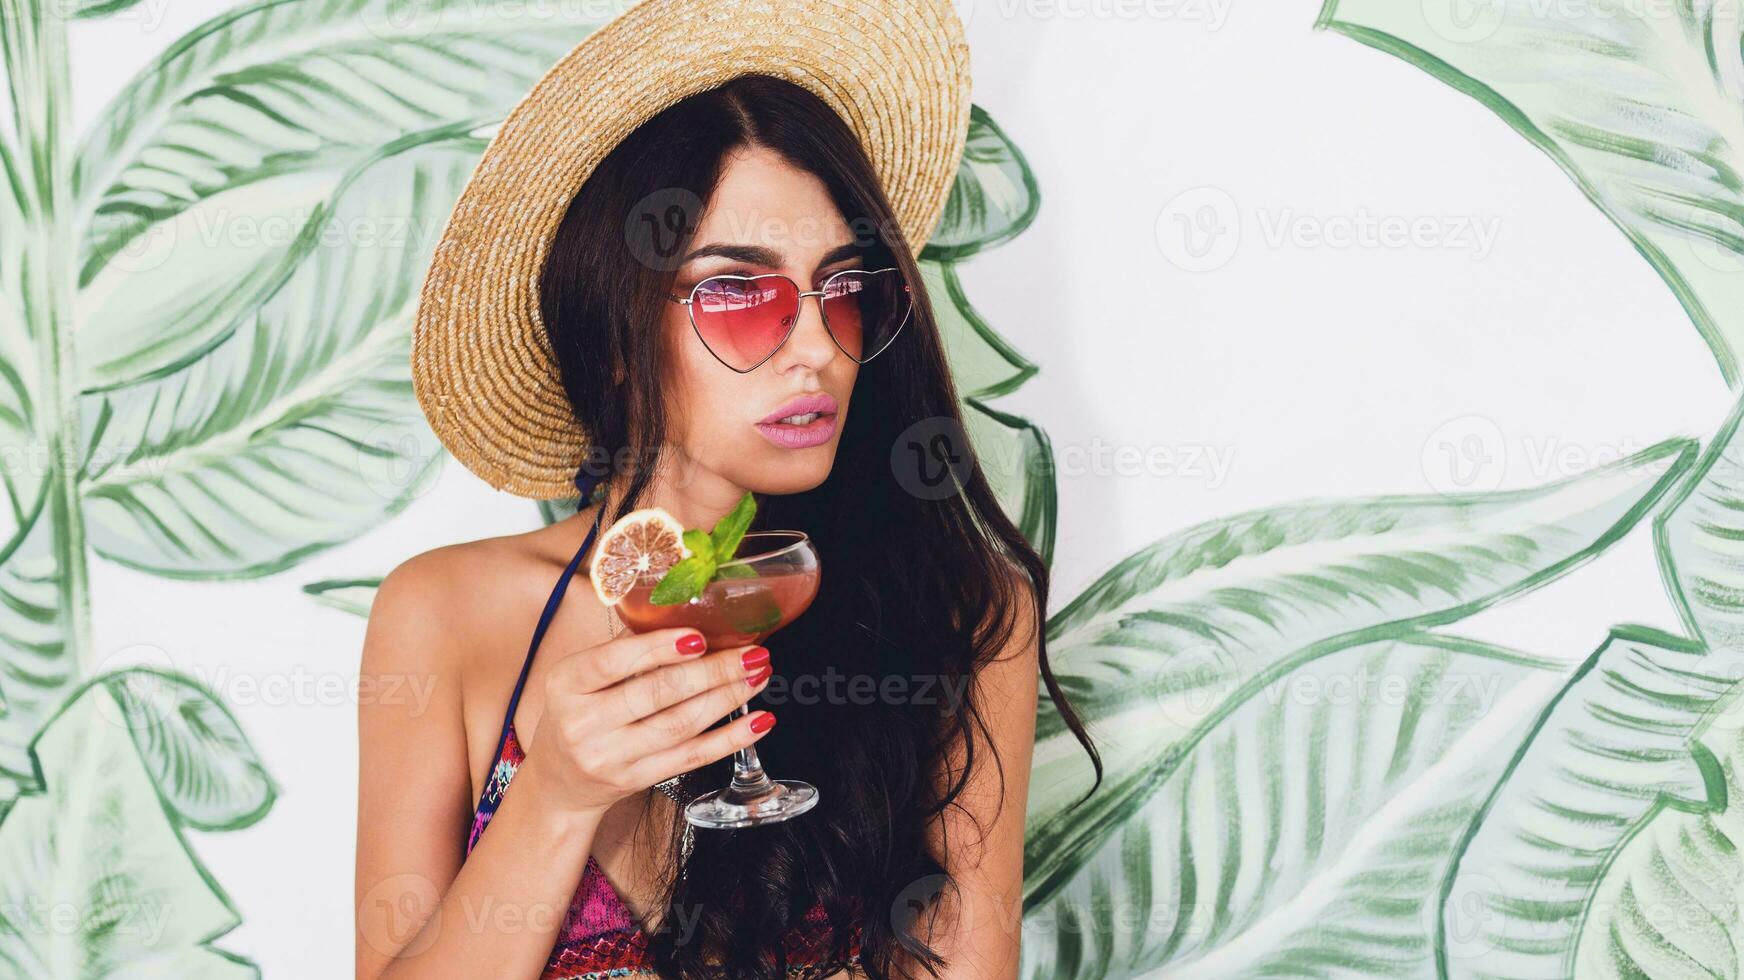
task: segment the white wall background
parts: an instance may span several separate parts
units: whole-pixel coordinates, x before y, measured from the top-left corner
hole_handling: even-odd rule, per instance
[[[1039,376],[1000,405],[1045,425],[1061,463],[1055,609],[1110,563],[1152,539],[1203,520],[1295,499],[1452,490],[1456,471],[1475,489],[1537,486],[1681,434],[1707,438],[1730,404],[1718,371],[1690,323],[1656,275],[1551,162],[1476,103],[1393,58],[1313,27],[1314,2],[1078,0],[962,0],[974,53],[975,97],[1026,154],[1042,189],[1041,213],[1028,232],[962,268],[969,296],[993,326],[1042,367]],[[195,849],[247,920],[219,944],[258,961],[268,978],[349,976],[356,765],[354,681],[364,622],[314,603],[299,588],[313,579],[381,574],[410,555],[444,543],[528,529],[539,522],[532,503],[498,494],[451,461],[435,488],[396,521],[282,575],[249,583],[186,584],[95,565],[96,642],[113,664],[166,661],[203,679],[227,698],[283,791],[269,816],[244,833],[193,835]],[[1620,620],[1676,628],[1642,527],[1605,557],[1537,593],[1461,624],[1460,631],[1541,654],[1582,657]],[[75,119],[82,127],[148,58],[227,5],[223,0],[146,0],[116,19],[75,24]],[[1208,207],[1219,208],[1218,266],[1190,272],[1175,218]],[[1338,236],[1367,224],[1422,222],[1429,244]],[[1485,446],[1451,471],[1443,446]],[[1141,465],[1120,467],[1116,447],[1135,447]],[[526,636],[533,622],[502,625]]]

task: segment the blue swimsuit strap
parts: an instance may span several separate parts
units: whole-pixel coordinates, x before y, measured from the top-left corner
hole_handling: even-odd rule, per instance
[[[550,595],[535,630],[526,656],[508,705],[492,764],[501,759],[513,721],[517,706],[528,678],[535,654],[577,568],[598,532],[606,508],[602,500],[590,530],[562,573]]]

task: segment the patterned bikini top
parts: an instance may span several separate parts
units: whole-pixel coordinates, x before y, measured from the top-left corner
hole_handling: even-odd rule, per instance
[[[591,855],[540,980],[601,980],[658,976],[649,949],[649,939]],[[507,709],[493,766],[484,786],[465,849],[470,854],[494,814],[525,755],[514,731],[513,720],[536,650],[578,566],[594,538],[605,509],[603,504],[590,531],[555,585],[538,624]],[[860,961],[860,925],[853,924],[847,963],[825,960],[832,937],[829,920],[820,903],[812,908],[783,941],[788,963],[787,980],[822,980]]]

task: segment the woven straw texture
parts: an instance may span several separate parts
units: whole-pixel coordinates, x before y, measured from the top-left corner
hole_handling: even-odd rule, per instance
[[[575,191],[605,155],[639,125],[675,102],[746,73],[772,74],[804,86],[829,103],[861,138],[911,248],[918,252],[932,233],[945,206],[966,142],[971,104],[968,45],[950,0],[642,0],[588,36],[545,74],[505,117],[450,213],[422,287],[413,330],[412,371],[415,394],[437,437],[461,463],[496,489],[535,499],[571,497],[587,440],[567,401],[543,326],[536,289],[551,239]]]

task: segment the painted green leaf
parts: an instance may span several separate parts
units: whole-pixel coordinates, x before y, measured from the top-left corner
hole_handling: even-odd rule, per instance
[[[1051,560],[1056,518],[1056,485],[1051,447],[1041,428],[1019,417],[989,407],[988,402],[1017,389],[1038,370],[1009,345],[975,312],[951,263],[922,262],[921,267],[927,293],[933,305],[962,408],[965,429],[980,466],[1005,511],[1045,560]]]
[[[216,345],[285,277],[312,245],[306,232],[325,233],[330,223],[324,209],[348,173],[437,133],[444,137],[497,121],[545,71],[600,21],[550,15],[550,11],[512,0],[439,0],[410,7],[393,0],[290,3],[269,0],[218,16],[176,42],[136,76],[87,133],[72,178],[85,218],[79,257],[78,360],[84,390],[105,389],[177,369]],[[420,213],[414,231],[433,242],[442,225]]]
[[[217,349],[167,377],[87,397],[88,459],[82,484],[92,545],[101,555],[129,566],[179,578],[217,578],[274,573],[317,551],[353,540],[414,500],[432,480],[443,455],[421,416],[413,412],[409,361],[410,323],[437,229],[476,161],[477,140],[458,140],[387,158],[361,175],[334,208],[335,226],[352,232],[314,250],[292,278]]]
[[[193,856],[160,802],[150,776],[106,684],[90,685],[47,727],[32,748],[42,790],[20,797],[0,821],[0,907],[6,908],[6,928],[0,930],[0,975],[37,978],[146,977],[232,980],[259,976],[254,965],[208,944],[240,923],[236,911]]]
[[[69,567],[80,567],[76,528],[49,504],[49,489],[63,475],[59,420],[46,373],[55,362],[56,310],[64,314],[50,247],[60,234],[56,215],[41,202],[51,185],[34,169],[43,159],[55,160],[52,114],[39,108],[71,99],[65,65],[43,63],[42,50],[64,37],[65,22],[49,7],[24,0],[0,0],[0,265],[0,445],[8,449],[8,465],[0,466],[0,805],[36,783],[27,746],[74,681],[72,635],[78,632],[73,615],[87,596],[67,596],[65,582]]]
[[[1704,650],[1699,644],[1646,627],[1619,626],[1585,663],[1540,720],[1531,739],[1521,746],[1456,853],[1456,868],[1443,887],[1437,954],[1438,973],[1450,977],[1572,977],[1580,926],[1606,868],[1630,838],[1663,807],[1698,810],[1726,807],[1725,782],[1715,758],[1697,739],[1712,708],[1734,685],[1744,654]]]
[[[50,232],[29,196],[34,175],[22,168],[31,159],[11,126],[0,125],[0,445],[24,454],[0,469],[0,560],[19,546],[45,502],[52,468],[52,455],[41,450],[48,445],[47,428],[51,421],[40,408],[44,397],[41,311],[48,300],[42,293],[43,269],[39,243]],[[51,99],[59,93],[31,90],[32,70],[15,75],[0,71],[0,96],[0,118],[12,120],[12,92],[15,87],[28,99]],[[0,43],[5,68],[25,57],[8,44]],[[13,18],[21,11],[10,3],[0,6],[0,18]]]
[[[1029,226],[1039,208],[1040,196],[1036,181],[1017,146],[1009,140],[985,110],[972,105],[969,130],[962,160],[939,222],[919,257],[929,261],[957,261],[1013,238]]]
[[[1052,446],[1043,428],[1024,418],[995,409],[979,398],[965,398],[964,425],[972,445],[976,447],[978,461],[989,476],[1004,513],[1011,518],[1044,561],[1051,564],[1057,520],[1056,474]]]
[[[1625,842],[1601,842],[1613,856],[1587,900],[1570,960],[1570,940],[1560,935],[1556,951],[1583,977],[1693,977],[1736,976],[1744,959],[1744,920],[1738,898],[1744,894],[1744,789],[1738,784],[1744,756],[1744,710],[1733,695],[1732,703],[1701,722],[1723,773],[1726,807],[1662,808],[1645,819],[1645,828]],[[1722,683],[1744,678],[1744,579],[1740,562],[1744,557],[1744,440],[1738,431],[1742,402],[1728,416],[1687,479],[1654,522],[1663,576],[1688,631],[1700,641],[1695,648],[1713,651],[1700,663],[1703,673]]]
[[[1318,24],[1406,60],[1484,104],[1551,157],[1664,277],[1713,351],[1728,385],[1739,385],[1744,321],[1737,313],[1744,298],[1744,125],[1739,121],[1744,79],[1737,70],[1741,23],[1730,4],[1706,1],[1683,3],[1414,3],[1395,0],[1326,0]]]
[[[1089,787],[1093,771],[1048,700],[1041,701],[1031,787],[1025,868],[1027,901],[1041,903],[1068,886],[1080,895],[1095,886],[1088,874],[1104,849],[1121,846],[1114,832],[1136,816],[1189,752],[1246,690],[1327,649],[1398,634],[1403,629],[1451,622],[1557,576],[1601,553],[1641,519],[1692,462],[1695,447],[1687,440],[1671,440],[1613,464],[1536,488],[1459,496],[1433,494],[1302,503],[1212,520],[1167,537],[1120,562],[1049,620],[1047,631],[1052,667],[1077,709],[1089,719],[1107,771],[1103,784],[1089,801],[1070,809]]]
[[[101,676],[122,713],[116,721],[132,733],[142,758],[166,804],[183,825],[211,831],[239,829],[253,824],[269,810],[277,794],[275,785],[235,719],[217,697],[188,678],[156,669],[136,668]]]
[[[1461,638],[1412,634],[1329,651],[1294,665],[1288,674],[1242,690],[1225,705],[1202,739],[1185,751],[1169,780],[1084,871],[1080,885],[1026,912],[1023,976],[1033,978],[1156,976],[1205,977],[1356,974],[1381,977],[1421,976],[1430,961],[1435,901],[1452,849],[1517,744],[1561,684],[1566,665]]]
[[[72,12],[75,17],[83,19],[102,17],[132,8],[138,4],[141,0],[72,0]]]
[[[1707,980],[1744,974],[1744,813],[1744,711],[1736,700],[1704,735],[1704,745],[1716,756],[1724,779],[1726,807],[1692,811],[1664,809],[1618,853],[1595,894],[1580,936],[1573,974],[1586,980],[1631,980],[1647,976],[1659,980]]]
[[[1744,414],[1744,400],[1737,403],[1703,453],[1693,473],[1654,524],[1662,574],[1688,631],[1713,649],[1744,650],[1744,435],[1739,434],[1740,419]]]
[[[69,649],[69,617],[63,601],[64,588],[63,563],[56,555],[56,537],[66,533],[46,510],[34,515],[27,535],[0,564],[0,775],[0,802],[10,798],[20,787],[37,785],[29,753],[30,742],[77,682],[77,667]]]
[[[321,580],[305,584],[302,590],[324,604],[347,613],[367,617],[383,576],[363,578]]]

